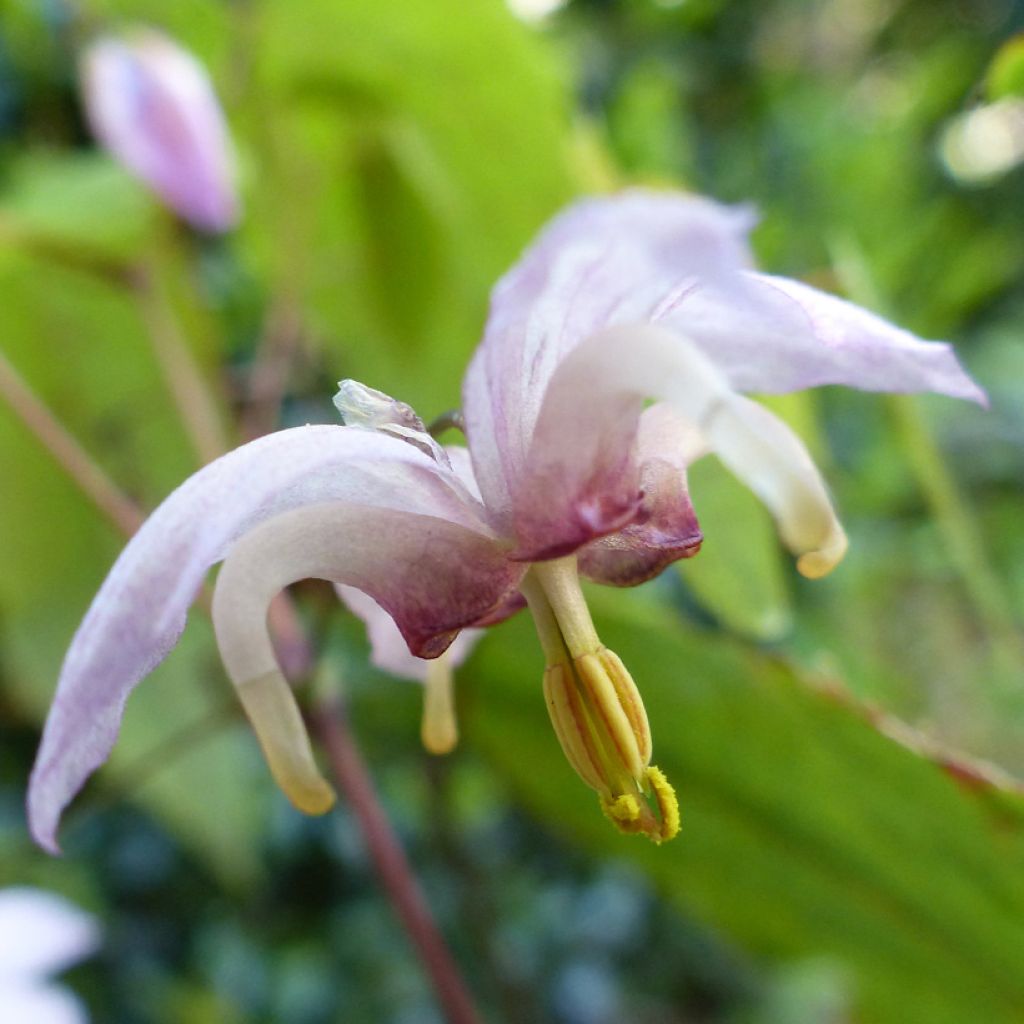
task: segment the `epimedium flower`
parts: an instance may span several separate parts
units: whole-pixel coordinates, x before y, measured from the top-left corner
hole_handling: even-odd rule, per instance
[[[181,217],[202,231],[220,233],[228,230],[237,222],[238,212],[233,155],[225,119],[207,73],[195,57],[165,35],[153,29],[136,28],[122,36],[104,36],[89,44],[80,60],[85,113],[95,136],[128,171],[141,180]]]
[[[601,643],[587,609],[578,576],[617,586],[636,585],[699,549],[701,535],[686,486],[687,464],[710,450],[768,506],[803,575],[821,577],[843,557],[847,542],[821,478],[801,441],[782,421],[740,392],[783,392],[830,383],[881,391],[931,391],[984,403],[984,394],[960,367],[949,345],[922,340],[839,298],[753,270],[746,240],[751,213],[687,195],[635,191],[579,202],[557,217],[495,288],[485,334],[462,383],[466,447],[440,446],[410,407],[352,381],[343,382],[336,400],[346,425],[291,428],[249,443],[200,470],[161,505],[126,548],[103,585],[69,649],[30,784],[29,818],[36,840],[52,851],[61,810],[112,748],[125,700],[134,686],[174,646],[207,568],[222,560],[212,611],[221,654],[279,785],[298,808],[316,814],[330,807],[334,793],[318,771],[296,702],[275,658],[265,622],[268,603],[279,590],[304,577],[323,578],[364,592],[393,619],[412,655],[440,657],[462,628],[491,626],[528,603],[547,660],[542,685],[555,733],[569,761],[617,827],[661,842],[675,834],[680,819],[672,787],[652,762],[651,732],[637,687],[621,660]]]
[[[52,982],[52,977],[95,952],[99,944],[99,929],[92,917],[55,894],[27,887],[0,888],[0,1019],[7,1024],[85,1024],[87,1017],[84,1007],[70,991]]]

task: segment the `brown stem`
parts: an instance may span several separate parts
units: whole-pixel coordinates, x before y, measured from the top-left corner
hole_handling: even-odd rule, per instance
[[[248,440],[262,435],[273,429],[276,424],[283,396],[287,387],[294,355],[302,341],[303,329],[300,310],[290,298],[282,297],[271,305],[248,377],[245,407],[241,417],[243,436]]]
[[[212,461],[228,450],[228,442],[214,401],[201,371],[170,309],[170,299],[158,274],[141,269],[135,276],[135,290],[150,341],[185,429],[199,458],[204,464]]]
[[[337,782],[359,820],[371,858],[394,908],[428,972],[437,997],[449,1024],[478,1024],[480,1018],[457,968],[432,917],[403,851],[378,800],[371,778],[355,742],[344,707],[339,700],[319,702],[310,715],[310,725],[326,753]]]
[[[427,426],[427,432],[435,439],[448,430],[455,429],[465,434],[465,421],[461,410],[454,409],[445,412],[438,416],[432,423]]]
[[[122,534],[129,537],[134,534],[143,521],[143,515],[137,506],[113,482],[35,393],[10,362],[0,352],[0,396],[79,488]]]

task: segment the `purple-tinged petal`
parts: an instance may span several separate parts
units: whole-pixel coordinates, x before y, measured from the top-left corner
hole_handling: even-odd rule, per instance
[[[151,30],[137,30],[124,38],[103,37],[90,45],[83,56],[82,75],[86,113],[96,138],[131,172],[153,189],[175,212],[201,230],[223,232],[235,225],[238,215],[232,152],[224,117],[205,70],[193,56],[161,33]]]
[[[745,240],[751,214],[694,197],[630,191],[620,196],[577,204],[555,220],[495,289],[485,336],[469,368],[464,385],[465,417],[476,477],[497,529],[515,538],[514,558],[550,558],[573,550],[590,540],[620,530],[640,515],[638,468],[625,445],[605,445],[597,419],[623,418],[632,427],[640,408],[635,397],[618,391],[611,407],[585,410],[591,441],[573,427],[572,463],[550,446],[539,466],[532,464],[538,420],[554,375],[587,337],[609,328],[647,322],[675,331],[698,348],[732,390],[784,391],[828,382],[890,392],[930,390],[984,402],[984,395],[959,366],[949,346],[920,339],[851,304],[801,284],[751,272]],[[585,367],[577,367],[573,378],[583,393],[589,386]],[[626,346],[617,357],[623,365],[637,358]]]
[[[426,682],[430,660],[416,657],[410,651],[401,633],[391,616],[369,594],[350,586],[338,585],[335,590],[346,607],[364,623],[371,648],[371,661],[377,667],[398,678]],[[461,631],[446,652],[449,665],[453,670],[464,662],[483,634],[483,630],[469,628]]]
[[[371,647],[371,661],[378,667],[399,678],[419,681],[424,686],[421,737],[425,749],[434,754],[445,754],[454,749],[459,739],[454,696],[454,671],[463,663],[484,633],[482,629],[463,629],[443,654],[433,659],[418,658],[411,653],[402,635],[391,616],[369,595],[353,587],[338,585],[336,589],[343,603],[364,622]]]
[[[95,918],[55,894],[27,887],[13,887],[0,890],[0,990],[4,989],[10,980],[19,979],[25,982],[41,979],[60,972],[94,953],[99,945],[99,931]],[[0,1020],[7,1021],[12,1018],[0,1014]]]
[[[637,520],[619,531],[593,541],[581,548],[578,555],[579,573],[601,583],[619,586],[634,586],[655,576],[675,560],[695,555],[700,549],[702,536],[687,488],[686,470],[689,464],[707,451],[706,442],[692,424],[667,404],[659,403],[645,410],[640,417],[635,458],[640,468],[640,486],[643,495]]]
[[[446,445],[444,449],[453,470],[466,487],[467,491],[479,500],[483,501],[475,475],[471,456],[468,448],[464,446]]]
[[[825,487],[803,444],[781,420],[732,390],[722,375],[693,345],[662,327],[643,324],[609,329],[587,339],[564,360],[551,380],[533,437],[523,484],[525,494],[542,493],[545,503],[532,507],[529,524],[537,537],[562,535],[582,499],[599,492],[606,502],[642,502],[637,479],[625,474],[610,474],[596,481],[593,467],[620,464],[637,466],[638,403],[650,396],[671,404],[704,438],[709,449],[766,504],[775,517],[784,542],[799,556],[798,567],[806,576],[824,575],[842,557],[846,544]]]
[[[183,631],[187,612],[210,566],[223,559],[235,541],[260,522],[292,508],[323,501],[347,501],[361,505],[443,517],[470,530],[486,532],[480,507],[454,474],[408,443],[375,432],[339,426],[312,426],[278,432],[252,442],[211,463],[183,484],[156,510],[124,550],[95,599],[68,651],[29,787],[29,824],[38,843],[56,852],[55,834],[61,811],[92,771],[107,759],[116,737],[124,704],[133,687],[165,657]]]
[[[479,486],[500,528],[517,534],[522,549],[546,547],[540,538],[524,539],[514,521],[525,500],[521,481],[535,425],[548,383],[562,360],[586,337],[608,326],[647,320],[661,314],[687,294],[698,275],[702,281],[731,281],[751,262],[744,238],[754,218],[748,209],[726,207],[701,198],[669,193],[634,191],[609,199],[592,199],[577,203],[554,220],[494,290],[485,336],[467,372],[463,392],[467,432]],[[596,536],[622,525],[636,509],[614,502],[605,507],[596,494],[582,514],[584,522],[570,525],[565,537],[552,537],[547,547],[556,552],[579,544],[578,535]],[[601,472],[628,471],[612,462]]]
[[[721,282],[695,289],[670,310],[655,318],[656,322],[681,332],[703,351],[736,390],[770,393],[786,392],[826,384],[840,384],[865,390],[891,392],[933,392],[986,404],[985,392],[964,372],[949,344],[922,340],[861,307],[797,281],[745,271],[731,286]]]
[[[267,610],[273,597],[292,582],[313,577],[358,588],[371,596],[392,617],[413,654],[434,659],[445,651],[460,629],[500,606],[517,586],[526,568],[511,564],[494,538],[443,518],[341,503],[326,503],[295,508],[257,526],[235,543],[218,576],[213,605],[214,624],[222,659],[256,732],[276,781],[295,806],[308,813],[323,813],[334,799],[316,767],[291,690],[281,674],[267,629]]]

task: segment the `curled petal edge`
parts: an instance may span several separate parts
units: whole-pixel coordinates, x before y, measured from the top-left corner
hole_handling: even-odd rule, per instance
[[[353,501],[366,506],[442,515],[471,529],[485,530],[482,508],[454,474],[411,445],[372,431],[332,425],[291,428],[253,441],[212,462],[186,481],[162,503],[124,549],[93,602],[68,650],[29,784],[27,803],[29,827],[36,842],[51,853],[59,853],[56,834],[62,812],[90,774],[107,759],[115,742],[126,701],[137,684],[170,652],[184,629],[187,611],[209,567],[224,558],[235,541],[258,523],[297,506],[328,501]]]
[[[461,629],[504,603],[524,572],[508,561],[494,540],[449,521],[428,516],[335,503],[301,507],[264,522],[239,540],[225,561],[217,580],[213,606],[214,626],[221,655],[280,788],[297,808],[312,815],[326,812],[334,802],[333,790],[319,773],[294,695],[279,668],[267,629],[266,616],[271,599],[285,587],[301,579],[316,578],[357,588],[370,596],[393,618],[414,655],[431,658],[440,657]]]
[[[572,464],[577,443],[588,454],[600,451],[600,466],[624,460],[636,444],[638,417],[635,412],[641,399],[652,397],[669,403],[698,430],[724,465],[759,497],[775,518],[782,541],[797,557],[797,570],[814,579],[828,573],[844,556],[848,544],[824,483],[804,444],[782,420],[734,391],[709,359],[683,336],[650,323],[610,328],[588,338],[564,360],[550,382],[532,441],[529,464],[542,468],[553,463]],[[669,452],[665,457],[678,460],[678,453]]]

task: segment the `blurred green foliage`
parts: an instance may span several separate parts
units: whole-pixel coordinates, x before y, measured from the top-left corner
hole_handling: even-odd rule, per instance
[[[545,715],[528,621],[497,630],[459,675],[466,740],[443,764],[417,750],[417,691],[368,670],[361,631],[316,587],[299,594],[329,672],[343,679],[382,794],[488,1019],[513,1022],[712,1021],[745,1024],[1016,1022],[1024,1016],[1024,807],[1017,784],[995,785],[957,750],[1024,772],[1024,343],[1024,182],[1018,165],[974,181],[948,156],[951,125],[992,101],[1019,96],[1024,6],[1009,0],[574,0],[530,26],[497,2],[210,0],[0,0],[0,349],[128,495],[150,508],[197,464],[149,342],[154,307],[136,281],[141,267],[167,286],[155,313],[190,341],[227,425],[236,423],[266,340],[292,346],[289,372],[274,425],[335,420],[329,401],[336,379],[351,375],[411,402],[427,418],[457,404],[460,374],[481,330],[489,287],[547,218],[575,193],[634,182],[679,185],[761,209],[756,244],[765,266],[847,294],[926,335],[950,338],[993,399],[988,412],[937,399],[884,398],[829,389],[778,403],[823,464],[853,540],[847,562],[825,582],[798,581],[761,509],[713,464],[696,466],[690,483],[707,538],[703,553],[639,591],[593,593],[602,635],[625,656],[649,704],[657,758],[677,786],[685,821],[681,838],[660,850],[614,834],[561,756]],[[71,974],[99,1021],[437,1021],[424,979],[374,882],[356,827],[344,808],[326,821],[303,821],[272,791],[251,737],[238,721],[201,615],[183,644],[133,698],[117,753],[67,819],[67,860],[51,861],[29,846],[19,808],[35,742],[67,642],[122,542],[11,414],[0,408],[0,532],[8,541],[0,585],[0,879],[59,888],[101,914],[108,935],[104,955]],[[225,101],[241,158],[246,216],[239,232],[219,243],[190,236],[88,141],[75,88],[75,50],[94,29],[138,19],[159,24],[207,61]]]

